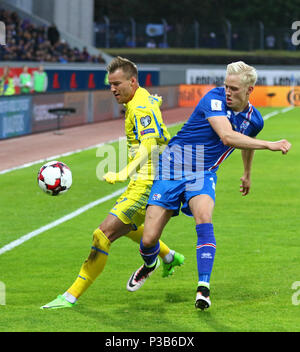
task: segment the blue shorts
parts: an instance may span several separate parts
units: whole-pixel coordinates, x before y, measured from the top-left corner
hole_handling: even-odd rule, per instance
[[[148,202],[148,205],[157,205],[167,209],[174,210],[173,216],[177,216],[181,206],[181,211],[188,216],[192,216],[188,203],[192,197],[205,194],[210,196],[215,202],[215,188],[217,180],[216,172],[204,171],[202,178],[196,182],[193,180],[188,180],[184,178],[181,180],[155,180],[152,187]]]

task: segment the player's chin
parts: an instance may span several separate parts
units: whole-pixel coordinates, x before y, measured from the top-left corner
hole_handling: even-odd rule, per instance
[[[122,99],[120,95],[114,95],[115,98],[118,103],[120,104],[124,103],[122,101]]]

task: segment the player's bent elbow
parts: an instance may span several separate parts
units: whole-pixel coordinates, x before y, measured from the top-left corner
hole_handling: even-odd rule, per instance
[[[224,131],[220,136],[222,142],[225,146],[232,147],[236,147],[237,140],[237,136],[241,135],[240,134],[232,130],[233,131]]]
[[[227,146],[231,146],[231,140],[229,134],[228,134],[221,136],[221,140],[224,145]]]

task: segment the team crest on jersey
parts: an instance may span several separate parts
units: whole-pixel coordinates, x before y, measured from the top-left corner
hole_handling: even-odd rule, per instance
[[[250,124],[250,122],[246,120],[244,120],[240,126],[240,132],[243,133],[244,133],[246,129],[247,129]]]
[[[151,123],[151,118],[148,114],[147,116],[142,117],[140,120],[142,126],[145,127],[149,126]]]
[[[161,198],[161,194],[155,193],[153,196],[153,200],[160,200]]]

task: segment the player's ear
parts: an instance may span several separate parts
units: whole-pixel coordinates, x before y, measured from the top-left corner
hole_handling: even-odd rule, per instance
[[[132,76],[130,80],[132,85],[135,85],[137,82],[137,78],[133,76]]]
[[[248,93],[249,95],[253,92],[254,88],[253,86],[249,86],[248,89]]]

